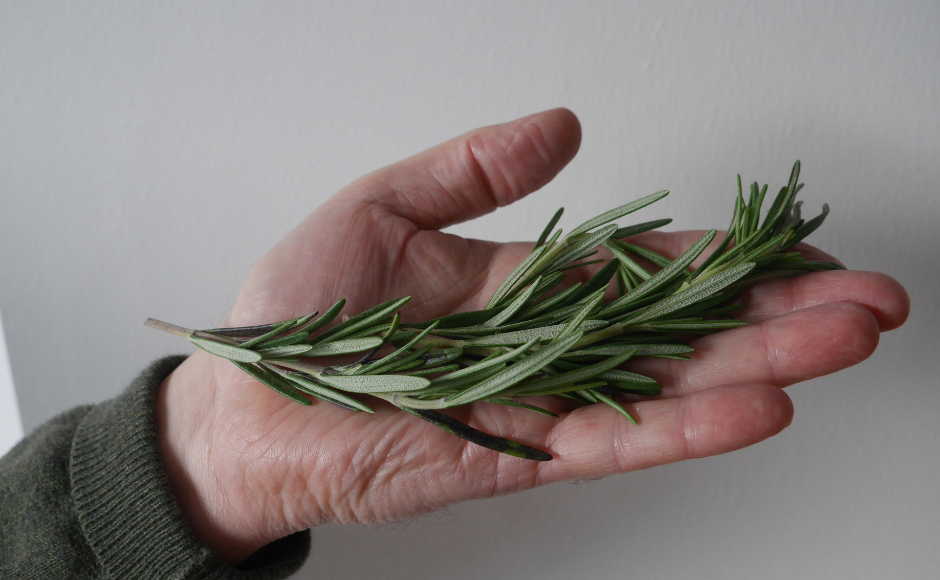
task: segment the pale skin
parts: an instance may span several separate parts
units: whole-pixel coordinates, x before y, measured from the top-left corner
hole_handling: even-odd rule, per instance
[[[455,416],[479,429],[551,452],[551,462],[526,461],[470,444],[418,418],[370,398],[376,414],[353,413],[320,401],[306,408],[271,391],[226,362],[200,351],[190,357],[160,385],[157,413],[161,452],[171,487],[191,528],[224,562],[239,562],[270,541],[325,522],[382,522],[414,517],[457,502],[516,492],[558,481],[592,479],[672,462],[731,452],[775,435],[791,423],[793,407],[782,387],[832,373],[865,360],[875,349],[881,333],[901,326],[909,312],[909,299],[902,285],[884,274],[837,270],[762,284],[745,294],[750,306],[739,313],[750,325],[697,340],[691,362],[650,359],[631,361],[629,369],[656,377],[664,386],[662,397],[625,403],[640,422],[634,426],[604,404],[574,409],[542,398],[561,419],[481,402],[456,411]],[[499,283],[531,249],[531,243],[500,244],[441,233],[439,229],[486,214],[535,191],[552,179],[578,152],[581,125],[569,110],[556,109],[469,133],[355,181],[318,208],[260,260],[247,277],[226,326],[257,325],[325,309],[342,296],[348,300],[345,312],[353,314],[393,297],[413,296],[402,312],[403,321],[417,321],[480,308]],[[700,237],[701,231],[637,235],[635,242],[674,257]],[[799,246],[812,259],[834,259],[813,247]]]

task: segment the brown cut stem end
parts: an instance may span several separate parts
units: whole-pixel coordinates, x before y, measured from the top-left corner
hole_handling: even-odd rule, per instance
[[[148,327],[175,335],[184,338],[188,338],[196,331],[186,328],[151,318],[145,320],[144,325]]]

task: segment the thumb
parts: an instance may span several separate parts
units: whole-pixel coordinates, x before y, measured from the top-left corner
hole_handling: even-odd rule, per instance
[[[408,220],[421,229],[439,229],[486,214],[511,203],[540,188],[554,178],[576,154],[580,145],[581,129],[578,119],[570,110],[559,108],[524,117],[511,122],[477,129],[363,177],[336,196],[346,201],[358,201],[382,206],[385,210]]]

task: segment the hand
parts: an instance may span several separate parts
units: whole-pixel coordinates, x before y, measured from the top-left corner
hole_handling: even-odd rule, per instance
[[[664,384],[663,396],[627,405],[640,422],[634,426],[606,405],[567,409],[555,402],[560,419],[484,402],[461,409],[459,418],[482,430],[550,451],[556,458],[548,463],[517,459],[467,443],[418,418],[370,398],[376,414],[353,413],[320,401],[303,408],[257,383],[229,363],[197,351],[164,382],[159,393],[158,423],[163,459],[174,492],[195,533],[224,560],[237,563],[268,542],[322,522],[374,522],[408,518],[457,502],[518,491],[561,480],[588,479],[737,450],[776,434],[789,424],[794,409],[781,387],[841,370],[870,356],[881,332],[902,325],[910,307],[904,289],[890,277],[873,273],[840,271],[816,273],[759,285],[744,298],[751,305],[740,314],[752,325],[696,340],[692,362],[644,359],[630,366]],[[411,295],[413,300],[402,310],[403,321],[416,321],[483,307],[488,296],[531,249],[531,243],[498,244],[441,233],[438,229],[491,212],[542,187],[572,159],[580,144],[580,125],[571,111],[554,110],[469,133],[356,181],[320,207],[265,256],[248,275],[227,326],[262,324],[324,309],[341,297],[348,298],[346,312],[355,313],[391,298]],[[653,233],[638,236],[639,243],[674,257],[700,236],[697,232]],[[805,245],[802,250],[814,258],[833,259]]]

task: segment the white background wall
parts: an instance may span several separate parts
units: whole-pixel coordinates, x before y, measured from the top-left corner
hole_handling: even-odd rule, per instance
[[[885,271],[904,283],[912,295],[913,313],[906,327],[884,336],[876,355],[858,367],[791,388],[797,417],[784,434],[744,451],[580,485],[558,485],[515,496],[462,505],[405,525],[325,526],[314,531],[314,552],[301,578],[854,578],[937,578],[940,523],[936,359],[940,160],[940,2],[423,2],[400,0],[394,3],[333,2],[61,3],[0,1],[0,302],[25,429],[29,430],[64,408],[113,396],[154,357],[187,350],[184,344],[141,327],[145,316],[209,327],[225,316],[250,265],[308,212],[353,178],[469,129],[561,105],[580,115],[585,138],[578,159],[541,193],[454,231],[499,240],[533,238],[557,206],[566,205],[568,225],[615,205],[666,187],[674,193],[640,218],[675,217],[675,228],[724,227],[733,201],[734,175],[781,186],[794,159],[803,160],[806,206],[811,214],[827,201],[834,211],[814,241],[855,268]]]

